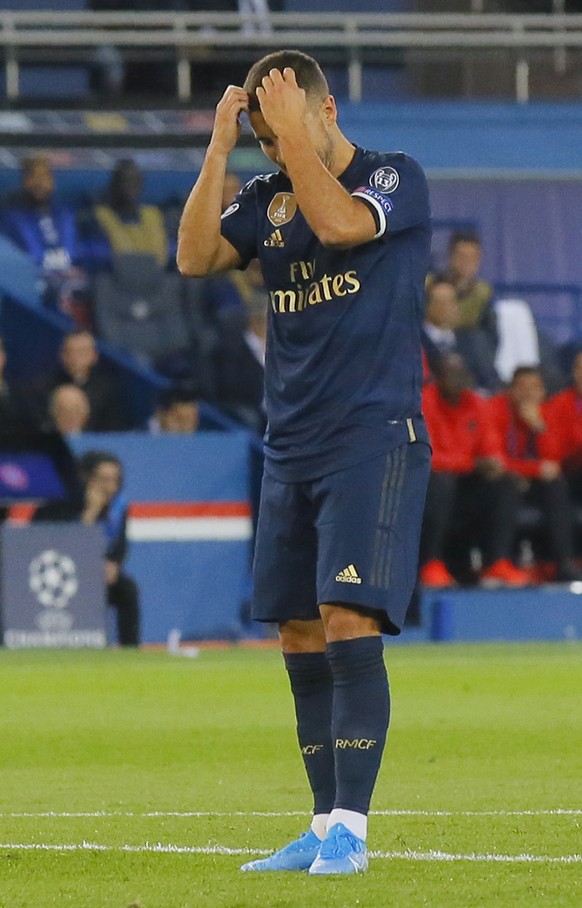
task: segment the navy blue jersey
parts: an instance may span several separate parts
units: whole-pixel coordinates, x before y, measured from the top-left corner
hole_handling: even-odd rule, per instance
[[[245,267],[251,258],[259,257],[270,302],[265,374],[268,425],[265,437],[266,471],[283,481],[311,480],[375,456],[412,439],[414,431],[427,438],[420,416],[422,375],[420,337],[425,279],[429,263],[430,235],[430,208],[426,179],[418,163],[403,153],[380,154],[357,148],[350,164],[338,180],[347,190],[370,207],[378,225],[375,240],[349,249],[336,250],[323,247],[298,208],[289,178],[282,172],[256,177],[245,186],[222,216],[222,234],[238,251]]]

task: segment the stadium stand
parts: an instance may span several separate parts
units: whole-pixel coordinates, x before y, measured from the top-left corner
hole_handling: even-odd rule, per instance
[[[10,49],[5,62],[5,89],[9,99],[62,95],[75,99],[87,94],[91,71],[99,73],[97,88],[111,91],[113,101],[126,89],[138,96],[149,94],[188,101],[217,93],[224,81],[238,82],[250,62],[264,46],[283,47],[291,42],[317,52],[330,73],[333,92],[359,102],[364,97],[501,97],[511,95],[524,102],[533,97],[575,97],[578,91],[576,68],[580,38],[580,18],[555,8],[552,15],[522,15],[500,11],[498,6],[472,0],[454,8],[454,14],[417,11],[411,2],[358,3],[355,10],[322,0],[307,11],[301,2],[290,0],[281,12],[279,3],[271,2],[272,12],[237,13],[235,3],[205,3],[206,12],[195,2],[127,4],[132,28],[123,30],[128,14],[116,3],[91,14],[62,0],[47,18],[45,4],[36,5],[36,14],[19,3],[11,14],[5,12],[6,34],[0,38]],[[53,46],[60,46],[59,62],[54,71]],[[67,66],[77,77],[62,78]]]

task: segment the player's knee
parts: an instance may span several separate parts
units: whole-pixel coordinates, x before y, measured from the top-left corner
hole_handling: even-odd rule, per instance
[[[283,652],[289,653],[316,652],[325,650],[325,635],[321,621],[302,621],[292,620],[279,625],[279,636]]]
[[[373,636],[381,633],[380,621],[373,615],[346,607],[328,604],[320,605],[327,643],[331,642],[368,636]]]

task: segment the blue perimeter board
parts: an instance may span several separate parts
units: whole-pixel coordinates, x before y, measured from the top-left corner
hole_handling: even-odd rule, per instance
[[[549,640],[578,640],[582,638],[582,584],[567,584],[545,585],[537,588],[484,590],[480,589],[426,590],[422,593],[420,627],[405,630],[402,636],[404,642],[428,640],[444,642],[518,641]]]

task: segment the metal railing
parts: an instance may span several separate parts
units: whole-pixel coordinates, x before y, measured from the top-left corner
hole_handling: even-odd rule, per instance
[[[515,97],[522,102],[529,100],[529,63],[526,52],[542,49],[563,56],[568,49],[582,49],[582,15],[558,13],[543,14],[431,13],[344,14],[338,13],[272,13],[260,16],[235,13],[95,12],[1,11],[0,16],[0,46],[3,50],[7,98],[14,101],[19,97],[21,56],[26,51],[50,52],[52,62],[58,63],[65,51],[67,61],[87,62],[87,52],[103,46],[141,51],[166,48],[175,60],[177,93],[180,100],[188,101],[192,94],[190,65],[193,59],[214,53],[238,50],[251,62],[258,54],[285,47],[332,51],[347,66],[350,101],[361,100],[363,57],[366,51],[423,50],[512,50],[515,54]]]

